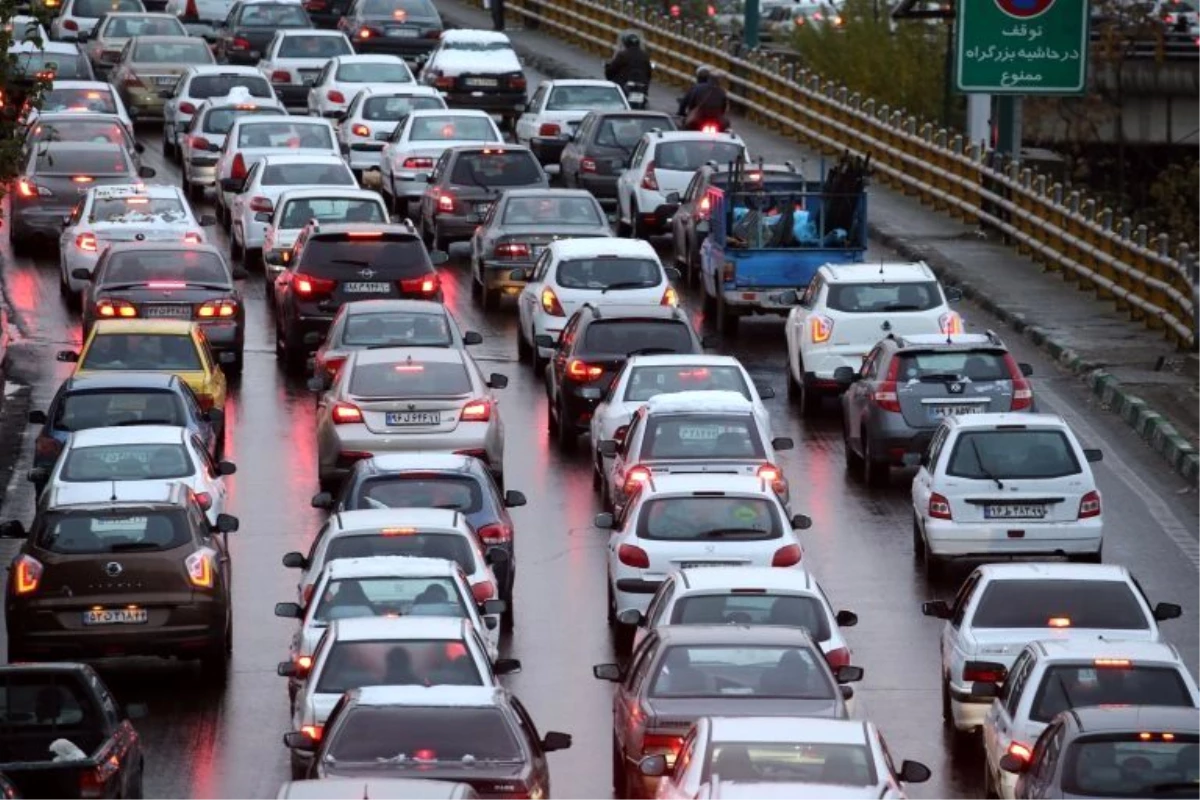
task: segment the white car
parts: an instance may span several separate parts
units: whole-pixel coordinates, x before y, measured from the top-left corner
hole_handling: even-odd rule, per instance
[[[859,799],[864,800],[895,800],[906,797],[903,784],[926,782],[932,774],[927,765],[906,759],[897,768],[881,733],[873,723],[856,720],[774,717],[701,717],[683,741],[675,770],[669,769],[666,755],[647,755],[638,766],[645,777],[660,778],[656,797],[665,800],[740,798],[787,798],[791,800]]]
[[[223,222],[228,225],[233,224],[230,214],[235,190],[244,181],[255,162],[271,154],[288,155],[332,155],[340,157],[332,124],[327,120],[299,116],[255,114],[254,116],[237,116],[218,152],[215,168],[215,178],[218,188],[216,205]]]
[[[244,89],[234,88],[228,96],[201,101],[180,139],[179,154],[185,192],[192,201],[202,200],[205,189],[216,185],[218,159],[228,134],[237,118],[247,116],[286,116],[286,110],[275,101],[257,102]]]
[[[505,659],[492,663],[485,645],[470,619],[438,617],[341,619],[332,621],[314,652],[312,664],[293,706],[293,730],[306,732],[314,739],[319,739],[324,725],[334,707],[346,692],[364,686],[499,686],[497,675],[520,672],[520,661]],[[292,750],[292,779],[305,778],[312,757],[310,753]],[[288,675],[296,670],[292,661],[280,663],[279,674]]]
[[[358,184],[345,161],[338,156],[326,155],[293,155],[271,154],[258,160],[251,166],[239,192],[235,194],[230,209],[231,223],[231,250],[234,259],[256,264],[261,258],[265,232],[274,211],[274,203],[284,191],[294,188],[323,187],[358,188]]]
[[[898,336],[916,334],[956,334],[964,332],[963,320],[948,304],[962,297],[957,289],[943,290],[931,269],[924,262],[902,263],[875,263],[827,265],[820,267],[806,289],[796,297],[785,326],[788,355],[788,395],[798,401],[802,415],[819,411],[822,395],[839,393],[844,387],[835,378],[835,371],[844,366],[858,373],[866,356],[886,332]]]
[[[367,86],[359,91],[351,101],[337,129],[337,136],[342,153],[354,171],[359,172],[381,169],[384,149],[399,121],[413,111],[445,109],[447,105],[435,89],[425,86],[413,86],[398,89],[392,86],[376,87]]]
[[[78,431],[71,434],[53,468],[32,470],[29,479],[55,491],[58,502],[106,502],[114,493],[114,484],[143,486],[182,483],[192,491],[206,514],[210,525],[216,526],[218,515],[226,511],[227,492],[224,477],[236,473],[236,465],[227,461],[215,461],[199,437],[185,428],[153,424],[136,426],[95,428]],[[168,395],[160,395],[169,408],[172,402]],[[154,409],[147,408],[149,418],[154,418]]]
[[[595,519],[596,528],[611,530],[608,544],[609,620],[621,648],[632,640],[635,628],[627,623],[631,609],[645,615],[652,597],[671,573],[684,569],[729,566],[801,567],[803,550],[797,529],[809,528],[811,520],[800,514],[793,520],[768,481],[753,476],[688,474],[656,477],[642,485],[619,516],[601,512]]]
[[[67,42],[77,41],[79,34],[83,32],[91,33],[101,16],[115,12],[144,12],[148,11],[140,0],[64,0],[59,15],[51,21],[49,31],[51,39]]]
[[[415,85],[415,79],[405,62],[397,55],[345,55],[330,59],[320,72],[309,89],[307,101],[308,114],[332,118],[340,117],[358,92],[366,87],[386,88],[398,85]]]
[[[483,108],[511,129],[526,106],[527,79],[520,61],[507,35],[502,32],[466,29],[445,30],[422,67],[419,78],[421,83],[435,87],[445,95],[451,107]]]
[[[975,694],[995,696],[982,727],[985,761],[985,796],[1014,800],[1017,774],[1002,768],[1001,762],[1007,755],[1027,764],[1040,734],[1059,713],[1082,707],[1107,706],[1140,706],[1200,708],[1200,691],[1175,646],[1162,642],[1130,642],[1100,639],[1052,640],[1033,642],[1025,647],[1003,680],[975,686]]]
[[[697,169],[711,161],[722,164],[749,158],[745,143],[737,134],[676,131],[655,131],[643,135],[633,150],[629,168],[619,176],[616,186],[618,207],[618,234],[640,238],[670,232],[669,220],[673,217],[679,203],[668,203],[668,195],[684,193]]]
[[[790,490],[776,452],[791,449],[795,443],[788,437],[771,438],[770,428],[765,426],[753,403],[737,391],[717,390],[700,390],[653,396],[635,410],[621,440],[602,440],[595,445],[597,453],[612,460],[602,477],[600,489],[606,505],[619,514],[638,487],[663,475],[678,473],[704,473],[751,476],[765,480],[775,489],[785,507],[790,501]]]
[[[629,110],[629,104],[621,88],[616,83],[600,80],[567,79],[543,81],[529,100],[525,112],[516,120],[515,135],[517,143],[528,146],[543,165],[557,164],[563,149],[585,116],[590,112]]]
[[[279,104],[271,85],[255,67],[228,65],[197,65],[189,67],[179,80],[163,105],[163,154],[169,157],[179,156],[182,151],[181,147],[192,118],[204,100],[217,102],[217,98],[230,98],[244,103],[275,106]]]
[[[1052,414],[990,413],[945,417],[935,431],[912,483],[913,551],[930,575],[938,572],[946,559],[959,557],[1039,555],[1064,556],[1071,560],[1099,563],[1102,557],[1103,527],[1101,496],[1088,462],[1101,460],[1100,450],[1085,450],[1063,418]]]
[[[297,588],[299,604],[306,607],[314,595],[315,585],[326,565],[339,559],[381,556],[415,556],[453,561],[464,571],[477,604],[498,598],[496,579],[487,559],[496,560],[497,550],[493,547],[485,557],[480,539],[462,514],[456,510],[406,508],[402,509],[370,509],[339,512],[326,521],[314,539],[308,557],[294,551],[283,556],[283,566],[304,570]]]
[[[378,192],[356,188],[288,188],[277,197],[263,236],[262,255],[265,266],[267,291],[272,292],[274,280],[287,266],[286,260],[301,231],[314,218],[320,223],[361,222],[387,224],[390,216]]]
[[[215,219],[207,215],[197,219],[181,189],[175,186],[138,184],[96,187],[90,189],[68,218],[59,241],[60,265],[60,284],[66,296],[73,301],[88,287],[89,283],[73,276],[76,269],[93,271],[107,243],[129,241],[206,243],[208,238],[201,228],[215,224]]]
[[[644,304],[678,306],[678,294],[670,282],[679,279],[680,273],[673,268],[664,268],[654,248],[646,241],[595,237],[552,241],[534,263],[532,275],[518,296],[518,348],[537,357],[530,359],[536,372],[555,351],[535,344],[537,336],[548,335],[557,341],[560,333],[576,310],[585,303],[598,307],[608,304],[631,305]]]
[[[36,17],[27,15],[15,15],[2,26],[9,34],[11,43],[17,43],[36,38],[44,42],[50,39],[47,31]]]
[[[124,125],[132,131],[133,123],[122,100],[112,85],[99,81],[73,80],[55,80],[41,95],[40,109],[31,110],[28,116],[28,124],[31,124],[43,114],[54,113],[83,113],[113,115],[119,118]]]
[[[396,125],[382,152],[381,161],[381,178],[382,192],[396,214],[402,218],[407,216],[409,203],[419,201],[428,188],[427,178],[443,153],[451,147],[484,143],[504,143],[504,137],[494,121],[485,112],[471,109],[413,110]]]
[[[1128,570],[1119,566],[1051,563],[1007,563],[980,566],[965,580],[953,601],[934,600],[923,603],[922,612],[927,616],[946,620],[941,636],[942,722],[950,729],[967,733],[981,726],[992,698],[973,694],[974,683],[1001,681],[1023,647],[1031,641],[1050,638],[1094,640],[1098,637],[1144,641],[1160,641],[1158,622],[1180,617],[1181,607],[1172,603],[1157,603],[1153,608]]]
[[[309,87],[313,84],[330,59],[340,56],[353,55],[354,51],[348,38],[341,31],[308,29],[283,29],[276,31],[257,66],[260,72],[270,80],[279,98],[288,109],[308,110]]]

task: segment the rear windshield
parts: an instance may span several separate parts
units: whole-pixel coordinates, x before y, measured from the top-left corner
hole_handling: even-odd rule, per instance
[[[589,258],[558,262],[555,280],[562,288],[621,291],[649,288],[660,285],[663,281],[663,269],[657,260],[633,258]]]
[[[149,370],[178,372],[203,370],[202,363],[194,341],[187,335],[104,334],[96,336],[81,359],[79,370]]]
[[[140,0],[76,0],[72,6],[73,16],[89,18],[98,18],[106,14],[117,12],[142,12],[146,10]]]
[[[157,223],[166,224],[179,224],[187,222],[190,218],[179,197],[120,196],[122,197],[94,198],[88,221],[95,223],[139,224],[144,225]]]
[[[744,697],[807,699],[833,699],[834,690],[821,655],[815,650],[769,646],[726,647],[720,646],[678,645],[669,648],[658,664],[650,690],[650,697]]]
[[[340,641],[333,644],[323,665],[316,689],[316,693],[340,695],[349,690],[366,686],[441,685],[482,686],[484,681],[474,660],[461,642],[444,640],[386,640],[382,641]]]
[[[284,38],[279,46],[277,57],[288,58],[313,59],[327,59],[342,55],[349,55],[353,52],[343,36],[315,36],[295,35]]]
[[[300,229],[314,218],[321,222],[367,222],[384,223],[388,222],[380,201],[372,199],[340,198],[304,198],[289,200],[283,207],[283,212],[276,223],[278,228],[287,229]]]
[[[68,122],[46,122],[35,125],[30,133],[29,144],[40,142],[81,142],[108,143],[124,146],[131,143],[129,135],[119,123],[102,120],[90,120],[72,119]]]
[[[311,27],[311,22],[300,4],[255,4],[243,6],[237,25],[241,27],[281,27],[304,28]],[[332,55],[340,55],[344,52],[337,52]],[[287,47],[287,40],[283,46]]]
[[[238,117],[260,115],[278,115],[284,113],[284,109],[271,107],[248,108],[224,107],[209,111],[205,116],[202,132],[227,135]]]
[[[127,251],[114,254],[109,258],[102,281],[107,284],[120,283],[139,283],[155,280],[180,280],[191,283],[212,285],[220,287],[230,286],[231,280],[229,269],[219,256],[210,252],[184,252],[173,250],[157,251]]]
[[[833,284],[829,286],[826,304],[830,309],[848,313],[871,313],[905,311],[926,311],[942,305],[942,295],[935,281],[904,283],[861,283]]]
[[[183,511],[135,510],[120,510],[112,512],[65,513],[49,511],[32,534],[36,547],[55,553],[76,554],[162,551],[177,548],[192,542],[192,535]]]
[[[37,670],[28,672],[19,671],[0,673],[0,728],[5,734],[0,740],[0,762],[9,763],[46,759],[45,746],[61,735],[60,731],[98,731],[105,723],[99,709],[94,706],[91,693],[82,688],[80,675]]]
[[[262,181],[262,185],[317,185],[350,186],[354,187],[358,185],[350,171],[342,164],[316,164],[295,163],[291,164],[273,164],[265,167]]]
[[[61,53],[30,52],[15,54],[15,77],[29,77],[46,71],[57,79],[93,79],[84,56],[80,55]]]
[[[1062,790],[1065,796],[1104,798],[1145,798],[1149,797],[1170,798],[1195,797],[1200,775],[1200,738],[1194,733],[1163,733],[1153,731],[1149,740],[1142,739],[1142,732],[1109,734],[1077,739],[1068,746],[1062,774]],[[1173,787],[1168,790],[1160,788],[1165,786]]]
[[[1038,628],[1067,627],[1093,629],[1148,630],[1149,622],[1131,587],[1124,581],[1056,580],[1014,580],[989,582],[985,588],[971,623],[976,628]]]
[[[52,425],[56,430],[73,431],[122,425],[153,424],[180,426],[187,424],[180,398],[172,392],[147,390],[143,391],[82,392],[67,394],[58,405]]]
[[[391,62],[373,62],[371,63],[348,63],[339,67],[336,74],[336,80],[340,82],[355,83],[413,83],[413,76],[404,64]]]
[[[1048,724],[1059,712],[1079,707],[1114,705],[1195,707],[1193,700],[1177,669],[1173,667],[1140,665],[1120,666],[1099,666],[1090,663],[1082,665],[1051,665],[1044,674],[1033,701],[1030,714],[1032,720]]]
[[[973,382],[991,382],[1012,379],[1003,351],[990,350],[964,351],[932,351],[904,352],[899,355],[899,376],[902,381],[929,379],[940,381],[951,376],[955,378],[966,378]]]
[[[382,761],[394,763],[438,763],[462,764],[467,758],[474,761],[525,762],[525,757],[502,711],[493,707],[442,707],[426,708],[406,706],[402,708],[357,707],[348,713],[326,749],[326,755],[338,763],[364,763],[375,767]]]
[[[837,785],[870,788],[855,796],[873,796],[878,783],[872,751],[863,745],[819,742],[791,743],[766,742],[714,744],[710,771],[731,782]],[[826,797],[833,793],[819,792]]]
[[[827,641],[831,634],[828,618],[824,607],[816,597],[807,595],[769,595],[765,593],[739,593],[736,589],[733,593],[691,595],[681,598],[673,608],[670,624],[712,624],[773,625],[804,628],[819,642]]]
[[[556,86],[550,93],[545,109],[549,111],[576,110],[610,110],[628,108],[624,96],[616,86],[576,86]]]
[[[463,536],[448,534],[425,533],[402,535],[384,535],[380,534],[343,536],[336,537],[329,544],[325,562],[348,558],[367,558],[379,556],[400,556],[433,558],[454,561],[469,575],[475,571],[474,555],[470,543]]]
[[[117,113],[117,108],[112,92],[106,89],[72,88],[50,89],[42,95],[40,110],[44,113],[75,111],[97,113]]]
[[[681,365],[676,366],[651,366],[634,368],[627,383],[624,401],[641,402],[661,394],[670,394],[687,391],[735,391],[748,400],[753,400],[739,368],[732,366],[703,366]]]
[[[426,0],[366,0],[360,6],[360,10],[364,15],[375,16],[388,15],[401,21],[406,17],[414,17],[437,18],[437,13],[433,5]]]
[[[444,508],[455,509],[467,514],[475,513],[483,507],[483,493],[478,481],[469,477],[445,474],[441,475],[387,475],[365,480],[347,507],[351,509],[410,508]]]
[[[373,97],[364,101],[362,109],[362,118],[368,121],[396,121],[414,110],[428,110],[445,108],[445,102],[438,97],[418,95],[409,97],[403,96],[391,96]]]
[[[688,414],[649,418],[640,454],[643,459],[764,459],[765,454],[755,421],[751,415]]]
[[[782,535],[780,520],[772,503],[768,499],[752,497],[693,496],[655,499],[646,503],[638,517],[638,536],[647,540],[725,542],[757,541],[778,538]]]
[[[644,134],[655,129],[668,131],[677,129],[672,118],[665,116],[659,117],[610,117],[601,123],[595,137],[594,142],[597,146],[616,147],[629,151],[635,146]]]
[[[480,185],[492,187],[503,186],[536,185],[546,182],[544,176],[533,155],[529,152],[517,151],[483,151],[460,154],[456,160],[450,182],[456,185],[469,186]]]
[[[447,50],[470,52],[495,52],[506,51],[513,52],[511,43],[504,41],[453,40],[444,42],[443,47]]]
[[[442,362],[408,363],[389,363],[356,364],[350,380],[349,393],[360,398],[429,397],[465,395],[471,391],[471,383],[466,367],[460,362]]]
[[[193,98],[202,99],[227,96],[233,88],[244,88],[251,96],[261,98],[272,98],[273,94],[269,84],[266,79],[259,76],[243,75],[202,75],[193,77],[188,87],[188,95]]]
[[[329,126],[321,124],[306,124],[298,122],[257,122],[253,124],[245,124],[240,127],[237,144],[241,148],[304,148],[325,149],[332,148],[333,144]]]
[[[341,340],[342,345],[358,347],[385,346],[418,346],[449,347],[453,345],[452,336],[447,317],[443,314],[402,311],[383,311],[367,313],[351,313],[346,318]]]
[[[597,205],[596,200],[580,197],[556,197],[547,195],[539,197],[521,197],[508,199],[504,208],[503,224],[510,225],[543,224],[587,225],[605,225],[606,221]]]
[[[480,117],[462,116],[423,116],[413,120],[408,135],[410,141],[430,141],[457,140],[491,142],[500,140],[490,119]]]
[[[130,163],[124,152],[116,148],[90,149],[74,149],[70,147],[44,147],[38,151],[36,171],[45,175],[118,176],[131,174]]]
[[[456,583],[450,577],[367,577],[329,581],[322,595],[313,617],[314,621],[322,622],[353,617],[406,616],[441,616],[463,618],[469,616]]]
[[[594,322],[587,327],[585,338],[586,350],[595,353],[617,353],[626,355],[651,347],[655,349],[678,354],[688,354],[695,350],[692,333],[686,323],[672,320],[610,320]]]
[[[169,65],[200,64],[214,63],[212,55],[205,42],[198,40],[188,41],[154,42],[138,42],[135,46],[131,61],[140,64],[149,63]]]
[[[102,38],[129,38],[137,36],[166,36],[171,35],[186,36],[187,32],[183,25],[176,19],[172,19],[157,17],[117,17],[107,23],[102,33]]]
[[[977,480],[1055,478],[1079,474],[1082,470],[1068,439],[1061,430],[1014,430],[969,431],[959,434],[946,467],[946,475]]]
[[[667,142],[658,145],[654,150],[653,159],[656,168],[663,170],[694,172],[711,160],[721,165],[737,160],[745,149],[739,144],[698,140],[694,141]]]
[[[70,449],[61,472],[61,476],[65,481],[82,482],[175,479],[192,475],[195,469],[187,449],[180,443],[128,444]]]
[[[417,236],[404,235],[375,239],[349,239],[344,236],[331,237],[323,236],[310,238],[305,244],[302,253],[304,272],[320,277],[353,278],[364,268],[370,268],[377,273],[373,280],[396,280],[432,275],[434,271],[425,246]]]

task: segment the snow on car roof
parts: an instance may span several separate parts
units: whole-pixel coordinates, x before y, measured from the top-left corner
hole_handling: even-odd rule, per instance
[[[496,687],[474,687],[441,685],[437,686],[377,686],[363,687],[352,691],[359,705],[428,707],[428,706],[451,707],[493,707],[498,705],[504,691]]]
[[[736,588],[751,588],[758,589],[809,592],[814,591],[813,578],[804,568],[799,566],[787,569],[772,567],[739,566],[735,567],[706,567],[682,570],[681,573],[684,577],[684,586],[677,589],[683,594],[694,591],[732,590]]]
[[[753,404],[736,391],[706,390],[704,391],[690,391],[656,396],[647,401],[651,413],[712,412],[739,412],[752,413]]]
[[[494,43],[499,42],[511,44],[509,37],[505,33],[500,32],[472,29],[455,29],[445,31],[440,38],[443,43],[469,42],[488,43]]]
[[[344,532],[360,533],[387,528],[400,528],[456,530],[459,512],[451,509],[417,508],[408,508],[394,509],[360,509],[339,512],[336,516],[339,527],[330,533],[334,535]]]

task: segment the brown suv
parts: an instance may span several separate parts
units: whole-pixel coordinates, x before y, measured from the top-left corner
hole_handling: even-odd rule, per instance
[[[52,486],[43,494],[30,532],[17,520],[0,524],[1,538],[25,539],[9,568],[6,608],[9,661],[69,659],[135,655],[172,656],[199,659],[206,677],[218,682],[225,678],[232,640],[229,557],[225,534],[238,529],[238,519],[222,514],[212,527],[192,490],[184,484],[134,486],[105,482]]]

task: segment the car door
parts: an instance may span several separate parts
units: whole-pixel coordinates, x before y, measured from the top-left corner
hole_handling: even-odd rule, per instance
[[[981,579],[981,573],[975,570],[966,580],[960,588],[951,607],[951,617],[943,627],[941,646],[944,666],[950,679],[961,679],[961,670],[966,658],[964,649],[961,642],[960,632],[968,607]]]
[[[866,421],[867,405],[872,395],[881,360],[884,356],[883,348],[877,345],[864,359],[858,371],[858,379],[848,387],[843,396],[844,410],[844,421],[850,444],[860,453],[865,452],[866,448],[862,438],[868,434],[865,429]]]
[[[203,441],[199,436],[193,435],[191,439],[192,446],[196,451],[202,462],[198,467],[204,487],[204,491],[208,492],[212,499],[210,518],[216,519],[214,515],[225,512],[227,497],[227,490],[223,476],[221,476],[218,464],[204,445]]]
[[[551,399],[557,401],[562,382],[565,378],[566,364],[569,358],[579,330],[581,317],[577,314],[572,317],[560,334],[559,342],[546,369],[552,370],[550,379],[547,384],[553,393]]]
[[[540,255],[535,263],[532,276],[523,289],[519,299],[518,307],[519,321],[522,331],[528,331],[527,340],[532,344],[535,331],[534,323],[538,314],[543,313],[540,306],[540,299],[541,293],[551,260],[551,252],[547,250]]]
[[[1013,740],[1013,723],[1023,698],[1023,692],[1034,666],[1034,659],[1030,651],[1025,650],[1018,657],[1003,684],[997,697],[993,702],[987,713],[983,727],[983,736],[987,762],[986,767],[992,772],[994,785],[998,786],[1000,777],[999,762]]]
[[[528,144],[539,128],[539,120],[541,109],[548,92],[548,84],[542,84],[535,92],[532,98],[528,101],[522,114],[518,119],[516,126],[516,136],[518,143]]]
[[[936,469],[950,431],[943,423],[935,432],[925,453],[922,457],[916,474],[913,479],[912,490],[913,505],[916,516],[924,520],[927,514],[929,499],[932,492],[933,475]]]

